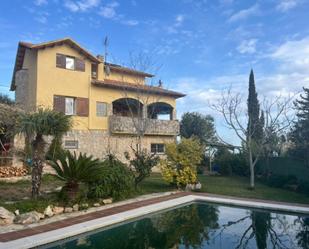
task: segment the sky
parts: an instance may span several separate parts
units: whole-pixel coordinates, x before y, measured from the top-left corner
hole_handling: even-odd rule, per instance
[[[222,92],[230,87],[239,92],[246,98],[249,72],[253,68],[256,79],[256,87],[260,98],[265,96],[271,98],[301,91],[303,86],[309,87],[309,0],[181,0],[120,0],[116,1],[96,0],[12,0],[0,2],[0,92],[15,96],[9,89],[18,41],[37,43],[66,37],[70,37],[94,54],[104,54],[103,42],[105,37],[109,38],[108,61],[128,65],[131,54],[143,53],[150,57],[156,66],[156,80],[161,79],[165,87],[185,93],[187,96],[177,101],[178,118],[186,111],[196,111],[205,114],[212,114],[215,118],[220,136],[233,143],[238,140],[232,132],[226,128],[221,117],[209,108],[210,104],[219,99]]]

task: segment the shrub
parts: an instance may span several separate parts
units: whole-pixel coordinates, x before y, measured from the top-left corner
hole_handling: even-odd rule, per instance
[[[153,167],[155,167],[159,162],[160,158],[155,154],[151,154],[144,150],[136,150],[132,148],[134,156],[133,160],[132,158],[131,160],[129,153],[124,153],[128,161],[129,159],[130,168],[134,170],[134,184],[136,190],[138,185],[138,184],[142,182],[146,177],[149,177]]]
[[[166,181],[170,183],[179,187],[183,187],[188,184],[197,183],[197,165],[201,163],[203,152],[202,147],[200,143],[196,140],[191,138],[192,139],[182,139],[180,143],[178,144],[173,143],[166,146],[166,154],[167,158],[161,161],[161,169],[163,177]]]
[[[306,194],[308,197],[309,195],[309,182],[307,181],[301,181],[299,185],[297,190],[301,193]]]
[[[286,187],[288,185],[297,184],[297,178],[295,176],[291,175],[271,175],[267,178],[266,182],[269,186],[274,187],[283,188],[281,187]]]
[[[228,149],[224,148],[219,148],[215,155],[215,159],[214,164],[218,166],[219,173],[222,175],[231,175],[232,173],[232,168],[231,164],[232,160],[232,155],[230,151]]]
[[[91,198],[104,198],[111,197],[115,199],[121,199],[129,196],[133,191],[134,180],[134,176],[127,166],[112,155],[110,155],[103,161],[103,176],[100,180],[90,183],[89,186],[88,196]]]
[[[102,162],[97,159],[93,159],[93,157],[85,154],[81,154],[77,157],[76,153],[72,154],[70,151],[65,151],[65,152],[57,154],[57,158],[54,158],[49,161],[49,163],[56,172],[56,176],[61,180],[66,182],[63,188],[64,193],[67,194],[68,199],[72,200],[76,198],[79,190],[80,183],[86,183],[91,181],[95,181],[101,178],[103,174],[103,169]]]
[[[248,176],[249,174],[249,167],[245,158],[243,154],[233,154],[232,157],[231,168],[232,166],[232,173],[236,175],[243,176]]]
[[[244,154],[235,154],[231,153],[228,149],[224,148],[219,148],[215,155],[215,159],[214,164],[218,166],[219,168],[219,173],[222,175],[231,175],[233,174],[241,176],[247,176],[249,173],[249,168],[243,155]]]

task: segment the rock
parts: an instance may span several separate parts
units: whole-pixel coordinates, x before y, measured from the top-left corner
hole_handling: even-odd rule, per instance
[[[197,182],[199,183],[193,184],[187,184],[185,190],[188,191],[196,190],[200,190],[202,186],[201,183]]]
[[[73,206],[73,211],[78,211],[79,210],[79,206],[80,205],[76,204],[74,205]]]
[[[14,220],[15,216],[13,213],[2,207],[0,207],[0,225],[5,225],[12,224]]]
[[[38,214],[40,219],[44,219],[45,217],[46,216],[42,213],[38,212],[36,213]]]
[[[189,191],[193,190],[193,184],[187,184],[185,190],[185,191]]]
[[[33,211],[19,215],[16,216],[14,220],[14,223],[19,224],[30,224],[39,222],[41,215],[41,214],[35,211]]]
[[[11,205],[11,204],[15,204],[17,202],[15,201],[8,201],[4,202],[4,204]]]
[[[51,206],[47,206],[47,207],[44,211],[44,215],[48,217],[52,217],[54,214],[52,210]]]
[[[100,203],[94,203],[93,206],[96,207],[100,207]]]
[[[55,207],[54,206],[52,210],[54,214],[55,215],[56,215],[60,214],[64,212],[64,207],[60,207],[56,206]]]
[[[86,209],[90,206],[89,205],[88,203],[84,203],[82,204],[81,205],[81,209]]]
[[[60,186],[54,189],[56,191],[61,191],[62,187]]]
[[[20,213],[18,209],[14,211],[15,216],[16,215],[20,215]]]
[[[202,186],[203,185],[199,182],[195,184],[195,190],[201,190]]]
[[[65,207],[64,209],[64,213],[72,213],[73,212],[73,208],[71,207]],[[77,210],[78,210],[78,209],[77,208]]]
[[[114,201],[113,200],[112,198],[107,198],[109,199],[104,199],[102,200],[103,204],[106,204],[104,205],[109,204],[110,204]]]

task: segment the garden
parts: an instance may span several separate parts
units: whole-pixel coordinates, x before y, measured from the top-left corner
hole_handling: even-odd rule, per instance
[[[39,108],[36,112],[28,113],[23,112],[10,102],[0,103],[0,130],[1,154],[7,153],[7,144],[17,136],[23,136],[26,142],[24,150],[14,154],[24,163],[23,172],[8,173],[18,177],[15,182],[0,181],[0,224],[30,224],[52,216],[101,206],[147,194],[174,191],[199,191],[212,194],[277,201],[309,204],[309,176],[307,152],[307,118],[306,113],[309,103],[309,90],[305,89],[305,96],[295,104],[298,108],[298,120],[287,134],[277,133],[263,122],[263,115],[258,118],[261,126],[248,128],[260,131],[259,136],[247,133],[248,138],[238,147],[223,142],[217,137],[213,116],[196,113],[186,113],[182,116],[180,133],[181,138],[178,142],[165,145],[165,156],[161,157],[142,149],[131,149],[133,153],[126,153],[126,162],[120,161],[114,154],[108,154],[102,159],[94,158],[90,155],[70,151],[62,149],[62,136],[73,127],[71,117],[52,110]],[[53,169],[53,174],[43,174],[47,165]],[[152,173],[153,167],[159,167],[161,173]],[[5,177],[8,167],[0,167]],[[5,154],[9,158],[13,155]]]

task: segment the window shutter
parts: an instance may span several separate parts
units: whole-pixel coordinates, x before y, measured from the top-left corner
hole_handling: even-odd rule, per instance
[[[53,102],[53,110],[60,112],[65,113],[65,98],[64,96],[54,95]]]
[[[82,116],[87,117],[89,114],[89,99],[87,98],[82,98],[78,97],[77,99],[76,97],[76,113],[78,116]]]
[[[61,54],[57,54],[56,57],[56,67],[63,68],[67,67],[66,66],[66,56]]]
[[[75,60],[75,68],[77,71],[81,71],[84,72],[85,70],[85,61],[77,58]]]

